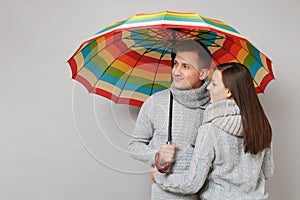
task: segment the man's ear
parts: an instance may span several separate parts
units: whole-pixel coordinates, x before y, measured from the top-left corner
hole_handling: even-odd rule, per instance
[[[200,80],[204,80],[208,75],[209,74],[209,70],[207,69],[202,69],[200,72],[199,78]]]

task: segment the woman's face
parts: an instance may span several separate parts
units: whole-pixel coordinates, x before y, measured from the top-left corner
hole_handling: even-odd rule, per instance
[[[228,88],[225,88],[222,78],[222,74],[219,70],[215,70],[212,76],[212,79],[210,83],[207,88],[207,89],[210,93],[210,98],[211,98],[210,102],[213,103],[221,100],[226,99],[231,96],[231,94]]]

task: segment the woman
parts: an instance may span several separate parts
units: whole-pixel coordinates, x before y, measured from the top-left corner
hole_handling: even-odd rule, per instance
[[[203,124],[199,129],[192,160],[189,169],[186,173],[178,175],[165,175],[158,173],[155,174],[155,182],[162,188],[174,192],[186,194],[198,192],[201,187],[199,195],[201,199],[211,199],[215,200],[222,199],[238,200],[255,199],[266,199],[268,195],[265,191],[265,180],[272,177],[274,169],[272,151],[271,147],[272,133],[270,125],[257,96],[250,73],[244,65],[237,63],[227,63],[219,65],[213,74],[211,83],[207,87],[210,93],[211,99],[211,103],[207,108],[204,114]]]

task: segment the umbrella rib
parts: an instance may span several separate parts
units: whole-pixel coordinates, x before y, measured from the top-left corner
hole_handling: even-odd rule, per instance
[[[88,63],[95,57],[96,57],[98,53],[104,50],[105,50],[105,48],[109,47],[107,46],[103,47],[103,48],[98,50],[89,60],[88,59],[86,63],[85,61],[81,68],[77,70],[77,71],[74,75],[73,77],[77,75],[86,65]],[[119,39],[108,45],[110,46],[116,43],[117,42],[123,40],[121,39],[123,38]],[[87,45],[83,48],[85,48],[89,45]],[[125,50],[123,53],[126,52]],[[94,39],[93,41],[95,41]]]
[[[172,42],[169,41],[169,40],[164,43],[160,43],[162,44],[166,44],[160,47],[163,49],[163,50],[158,61],[155,74],[153,80],[151,90],[149,95],[150,97],[153,93],[153,87],[155,83],[157,72],[160,62],[162,58],[166,53],[167,52],[166,50],[171,42],[172,45],[173,43],[173,41],[178,38],[173,34]],[[151,52],[151,50],[146,50],[140,57],[136,63],[133,67],[131,71],[127,77],[126,81],[125,81],[123,86],[122,89],[121,89],[116,101],[117,102],[120,97],[123,90],[126,84],[128,79],[129,79],[130,75],[133,71],[133,70],[136,66],[140,59],[147,53]],[[184,33],[186,34],[180,34],[180,38],[183,39],[185,38],[182,36],[185,36],[189,33]],[[152,29],[149,30],[159,35],[158,32],[157,32]],[[165,38],[169,38],[167,34],[164,34]],[[153,41],[155,41],[157,44],[159,40],[155,39],[155,40],[152,40]],[[168,33],[164,30],[166,29],[161,29],[164,33]],[[145,34],[144,34],[142,35],[149,36]],[[147,38],[147,41],[151,41],[151,40],[148,40]],[[138,31],[137,34],[140,34]],[[152,52],[154,50],[153,48]],[[160,48],[155,48],[158,49]],[[175,33],[174,31],[173,33]],[[141,41],[143,41],[142,39]],[[153,47],[153,44],[152,45]]]
[[[235,59],[239,62],[242,63],[240,60],[229,51],[227,49],[223,48],[223,49]],[[259,85],[255,80],[253,76],[253,80],[258,87],[259,87]],[[212,43],[217,46],[215,47],[221,47],[221,46],[215,43]],[[252,54],[251,55],[249,51],[249,55],[250,55],[255,58]],[[262,65],[262,66],[264,69],[266,68]],[[269,72],[268,70],[267,72]],[[219,62],[218,63],[219,65]]]
[[[147,38],[146,40],[150,42],[151,42],[151,47],[155,45],[160,47],[164,47],[164,45],[162,45],[166,42],[160,42],[163,41],[167,41],[169,40],[165,40],[168,39],[170,37],[166,34],[163,34],[159,33],[156,31],[155,30],[157,29],[149,29],[149,32],[155,33],[156,34],[155,37],[152,35],[150,36],[149,34],[145,34],[138,32],[131,31],[133,32],[131,33],[134,33],[138,35],[146,36]],[[165,29],[161,29],[159,30],[163,30],[164,33],[166,33]],[[141,41],[145,41],[145,39],[140,39]],[[157,45],[160,44],[161,44],[161,46]],[[166,39],[162,39],[165,38],[166,38]],[[136,40],[138,40],[137,38]]]
[[[167,51],[165,50],[169,47],[170,42],[171,44],[171,45],[174,44],[174,40],[177,40],[178,39],[175,34],[176,33],[175,31],[177,30],[174,30],[174,32],[172,32],[173,37],[171,41],[169,40],[166,41],[164,46],[162,46],[163,52],[162,52],[157,64],[156,69],[156,73],[155,71],[154,76],[151,89],[149,96],[151,96],[153,93],[153,89],[155,82],[158,69],[158,68],[160,64],[161,59],[163,58]],[[165,29],[161,29],[165,34],[164,33],[165,38],[169,38],[169,37],[166,30]],[[178,38],[184,39],[184,37],[182,37],[188,34],[179,34],[180,37]],[[151,31],[158,34],[157,32],[152,29]],[[155,41],[157,41],[156,39]]]
[[[157,65],[156,70],[152,84],[151,90],[149,96],[151,96],[153,92],[153,87],[155,83],[156,76],[158,68],[158,67],[162,58],[166,53],[167,52],[166,49],[168,48],[168,44],[171,42],[167,41],[164,46],[159,47],[163,49],[163,50],[160,57],[158,62]],[[126,84],[128,79],[129,79],[130,75],[133,71],[133,70],[136,66],[137,64],[143,56],[147,53],[151,52],[151,49],[150,51],[146,49],[146,50],[140,57],[137,61],[135,65],[135,66],[132,67],[132,69],[127,77],[126,81],[125,81],[123,86],[122,89],[121,89],[116,101],[117,102],[120,97],[123,90]],[[152,29],[149,30],[151,31],[158,34],[157,32],[156,32]],[[157,43],[160,41],[158,40],[152,40],[155,41]],[[155,50],[154,48],[152,51]],[[154,46],[154,44],[151,45]],[[158,49],[160,48],[155,48]],[[151,37],[150,35],[149,37]],[[167,36],[166,38],[168,38]],[[161,44],[163,44],[162,42]]]
[[[266,70],[266,72],[270,73],[269,69],[263,65],[261,61],[257,59],[254,55],[242,46],[239,44],[235,42],[230,38],[225,37],[218,35],[217,34],[217,39],[224,39],[230,40],[233,43],[237,45],[248,53],[248,55],[249,55],[257,61],[264,70]],[[221,48],[223,47],[214,42],[216,39],[214,39],[200,38],[203,40],[210,41],[214,46],[215,47]],[[242,63],[238,58],[231,53],[230,52],[230,51],[224,48],[223,49],[235,59],[239,62]],[[259,87],[260,87],[256,80],[255,80],[253,76],[253,80],[258,88]],[[196,38],[198,37],[199,39],[199,34],[190,34]],[[211,31],[207,31],[204,33],[208,33]],[[215,61],[219,64],[220,64],[216,59]],[[191,30],[190,33],[192,32]]]
[[[132,66],[131,70],[127,76],[125,81],[124,82],[124,83],[121,89],[120,88],[119,96],[118,94],[117,98],[115,102],[119,102],[117,101],[119,100],[123,90],[124,89],[127,82],[129,78],[132,73],[134,68],[135,68],[137,64],[145,54],[146,52],[146,51],[141,55],[140,56],[137,60],[137,61],[133,67]]]
[[[97,76],[97,81],[95,83],[92,88],[94,88],[105,73],[118,58],[121,54],[122,55],[125,53],[130,51],[132,47],[137,46],[137,43],[134,44],[126,49],[126,50],[120,53],[119,56],[116,57],[115,58],[112,62],[110,62],[109,66],[108,64],[106,68],[98,78]],[[135,64],[133,68],[132,69],[137,65]],[[146,53],[145,51],[143,55]],[[122,90],[124,87],[123,85]],[[137,59],[140,60],[140,59],[141,58]]]
[[[136,66],[140,60],[145,54],[151,52],[146,50],[139,58],[136,63],[132,68],[132,69],[128,75],[126,79],[126,81],[124,81],[124,83],[117,98],[116,103],[120,97],[123,90],[129,78],[133,71],[133,70]],[[153,87],[155,81],[156,75],[158,73],[156,73],[155,74],[152,84],[151,90],[149,96],[151,96],[152,95]],[[157,72],[158,68],[161,58],[166,54],[161,53],[161,56],[157,65],[156,70],[156,71]]]
[[[77,70],[77,71],[74,75],[73,77],[75,77],[86,65],[88,63],[95,57],[98,55],[96,54],[100,54],[98,53],[106,49],[108,46],[107,46],[103,47],[104,48],[98,50],[88,61],[83,64],[81,68]],[[136,43],[134,44],[126,49],[126,50],[120,53],[119,56],[123,54],[131,48],[137,45],[139,43]],[[110,47],[112,45],[113,45],[118,42],[124,40],[122,39],[126,39],[126,37],[125,37],[114,41],[114,42],[109,44]],[[88,44],[83,48],[87,48],[89,44]],[[136,33],[137,32],[131,31],[132,33]],[[145,34],[140,34],[143,35],[147,35]],[[156,41],[157,40],[153,40],[151,41]],[[112,64],[115,60],[111,63]],[[104,73],[103,71],[102,75]],[[139,40],[142,41],[144,40]],[[94,39],[93,41],[95,41]],[[152,40],[148,40],[150,41]],[[108,66],[110,66],[109,64]]]
[[[192,30],[186,30],[188,31],[181,33],[183,32],[179,32],[182,34],[180,34],[180,38],[185,39],[190,39],[188,36],[189,35],[187,34],[192,34],[190,33],[196,30],[194,29],[190,29]],[[182,36],[187,36],[187,37],[185,38]]]
[[[106,45],[105,47],[102,47],[104,48],[98,50],[97,53],[96,53],[86,62],[81,66],[73,76],[73,79],[86,65],[86,64],[90,62],[96,55],[107,47]],[[141,35],[148,36],[148,38],[155,38],[150,36],[149,35],[138,32],[135,32],[134,30],[130,32]],[[120,41],[127,38],[121,38],[117,40],[110,44],[108,45],[112,45],[119,41]],[[148,29],[154,33],[156,33],[157,36],[162,36],[157,32],[153,30],[155,29]],[[146,41],[153,41],[157,43],[159,41],[161,41],[156,39],[151,40],[153,39],[149,39]],[[135,43],[134,45],[133,45],[127,48],[129,49],[136,45]],[[164,38],[168,38],[165,33]],[[89,44],[88,44],[83,48],[87,48]],[[124,53],[128,50],[126,48],[126,51],[122,52],[120,55],[123,53]],[[140,40],[141,42],[144,40]],[[164,30],[163,28],[162,30]],[[94,39],[93,41],[95,41]]]
[[[132,73],[133,69],[137,64],[141,58],[141,57],[150,52],[160,48],[165,49],[170,45],[170,40],[165,40],[162,38],[169,38],[168,32],[164,28],[160,28],[161,32],[157,32],[156,29],[149,29],[151,32],[156,34],[155,36],[147,34],[142,33],[135,30],[131,31],[133,38],[135,33],[136,35],[146,36],[146,39],[140,39],[136,38],[134,39],[135,43],[127,48],[126,50],[121,52],[105,69],[97,78],[97,81],[94,83],[89,92],[91,92],[105,73],[118,58],[121,55],[127,52],[132,48],[136,46],[144,41],[148,41],[150,42],[149,46],[143,46],[144,48],[148,48],[141,56],[136,63],[129,74],[130,75]],[[196,29],[190,30],[184,29],[188,31],[183,32],[177,31],[182,34],[176,34],[176,40],[182,39],[188,39],[189,37],[200,38],[200,42],[202,40],[210,41],[212,45],[209,46],[225,49],[224,50],[240,63],[242,62],[228,50],[224,48],[220,45],[215,42],[216,40],[221,39],[229,40],[230,41],[245,51],[261,65],[261,66],[266,72],[270,73],[270,70],[262,64],[262,62],[255,57],[248,49],[246,49],[238,43],[237,43],[231,38],[221,36],[217,33],[217,37],[213,39],[208,39],[201,36],[203,33],[192,34]],[[89,60],[82,65],[73,76],[73,78],[85,67],[87,63],[88,63],[102,51],[109,46],[114,45],[118,42],[127,38],[123,37],[114,41],[106,46],[100,49],[92,56],[91,56]],[[159,66],[161,59],[167,51],[163,50],[159,59],[157,66]],[[259,87],[258,83],[254,80],[253,76],[254,83]],[[152,85],[153,86],[155,81],[156,73]],[[122,88],[123,89],[126,86],[126,81]],[[206,31],[204,33],[210,33],[212,31]],[[153,87],[152,86],[150,96],[153,91]],[[88,44],[83,48],[88,48]],[[122,92],[122,89],[121,91],[118,97],[118,99]],[[152,49],[155,44],[157,46]],[[125,79],[128,80],[129,76]],[[160,42],[164,40],[166,42]],[[174,34],[175,32],[177,30],[174,30]],[[163,32],[165,34],[160,34]],[[174,40],[174,36],[173,38],[172,42]],[[156,72],[159,69],[157,68]],[[129,37],[128,37],[128,38],[133,39]]]
[[[166,53],[165,49],[161,54],[160,59],[159,59],[156,67],[156,71],[154,76],[151,89],[150,93],[150,97],[153,93],[153,89],[155,82],[157,73],[160,63],[161,59],[163,58]]]
[[[156,34],[156,36],[162,36],[160,37],[165,38],[169,39],[168,35],[166,30],[171,30],[169,29],[162,28],[159,28],[155,29],[149,29],[149,31]],[[160,33],[154,30],[160,30],[165,34],[163,35]],[[152,35],[151,38],[154,38]],[[156,42],[156,39],[155,40]]]
[[[246,51],[248,54],[249,55],[257,61],[261,66],[263,68],[269,73],[270,73],[270,70],[266,67],[265,67],[261,61],[257,59],[255,55],[251,54],[253,53],[249,51],[249,50],[245,48],[241,45],[230,38],[221,36],[220,35],[219,36],[217,32],[213,32],[213,33],[217,33],[217,37],[219,37],[216,39],[225,39],[230,41],[238,46],[242,49]],[[204,40],[210,41],[216,45],[215,47],[223,47],[215,43],[214,42],[215,39],[211,39],[201,38]],[[192,35],[196,37],[200,35],[198,34],[194,34],[195,35]],[[237,61],[238,59],[236,57],[231,54],[234,58],[236,58]],[[204,33],[208,33],[212,31],[207,31]],[[255,48],[250,42],[248,43],[250,44]],[[226,52],[230,52],[228,51],[226,50]],[[258,51],[260,52],[259,49]]]
[[[109,46],[107,46],[103,47],[104,48],[98,50],[97,53],[94,54],[88,61],[83,64],[81,68],[78,69],[76,73],[75,73],[73,77],[77,75],[86,65],[88,63],[100,52]],[[156,45],[161,43],[159,43],[160,40],[155,39],[147,39],[151,38],[155,38],[156,37],[152,37],[146,34],[140,33],[141,32],[130,31],[133,33],[141,35],[148,36],[148,37],[146,40],[152,42],[150,41],[156,42]],[[108,45],[113,45],[118,42],[124,39],[126,39],[126,36],[125,38],[121,38],[117,40],[110,44]],[[135,45],[139,43],[135,43],[135,44],[129,47],[125,51],[120,54],[120,55],[124,53],[129,49],[135,46],[137,46]],[[157,32],[153,30],[155,29],[148,29],[151,31],[157,34],[157,36],[162,36]],[[136,41],[143,42],[141,41],[145,41],[141,39],[141,40],[136,39]],[[168,38],[166,33],[164,36],[164,38]],[[89,44],[88,44],[83,48],[87,48]],[[154,44],[150,45],[153,46],[153,45]],[[145,45],[144,47],[146,48]],[[163,28],[162,30],[164,30]],[[164,32],[166,32],[165,30]]]
[[[132,68],[126,79],[126,81],[124,81],[124,83],[116,100],[116,103],[120,97],[123,90],[129,78],[132,73],[134,68],[136,67],[138,63],[144,55],[154,50],[159,49],[159,47],[151,50],[147,49],[146,49],[144,53],[140,55],[140,56],[136,63],[135,64]],[[161,54],[160,60],[163,56],[164,56],[166,51],[164,50]],[[152,91],[154,83],[153,81],[152,84],[151,90],[149,96],[152,94]],[[156,45],[154,44],[150,45],[152,46]],[[159,41],[155,40],[156,43]],[[155,76],[156,78],[156,74],[155,72]],[[159,65],[158,63],[157,67]]]
[[[160,30],[165,34],[161,34],[161,31],[160,33],[154,30],[158,30],[156,29],[149,29],[149,32],[155,33],[157,37],[149,36],[149,34],[143,34],[139,32],[133,32],[140,35],[143,35],[148,36],[147,41],[152,41],[156,42],[160,41],[159,38],[167,38],[164,40],[162,40],[167,42],[164,42],[158,44],[162,44],[162,46],[162,47],[167,48],[168,45],[163,45],[164,44],[169,42],[166,41],[169,41],[170,36],[167,34],[170,33],[166,30],[172,30],[172,34],[173,36],[172,41],[179,39],[177,38],[184,39],[188,39],[183,37],[183,36],[187,35],[187,33],[178,35],[181,37],[176,38],[176,35],[174,38],[174,34],[175,32],[179,32],[181,31],[177,31],[170,28],[157,28]],[[150,38],[155,38],[153,39],[148,39]]]
[[[153,89],[155,82],[158,69],[158,68],[160,64],[161,59],[163,58],[167,51],[166,50],[168,47],[170,42],[172,46],[173,43],[174,45],[174,41],[178,39],[177,38],[175,34],[176,33],[174,29],[174,32],[172,32],[172,40],[165,43],[167,44],[164,45],[164,49],[163,47],[164,51],[161,54],[160,59],[158,61],[157,65],[156,70],[152,84],[151,90],[150,93],[150,97],[153,93]],[[166,33],[165,29],[163,29],[163,33],[164,32]]]
[[[97,78],[97,80],[93,85],[91,88],[91,91],[99,81],[101,78],[105,73],[111,65],[112,64],[116,61],[119,56],[123,54],[129,51],[132,47],[136,46],[138,46],[136,45],[140,43],[136,43],[134,44],[133,45],[128,47],[125,51],[121,52],[120,53],[109,65],[107,65],[106,69],[103,71],[99,77],[95,77]],[[88,63],[96,56],[97,56],[97,54],[105,49],[109,46],[113,45],[118,42],[124,40],[122,39],[127,39],[125,38],[121,38],[117,40],[116,40],[112,43],[107,46],[103,47],[103,48],[98,50],[88,61],[83,64],[81,68],[77,71],[73,77],[75,77],[86,65]],[[143,40],[138,41],[140,42]],[[90,90],[89,92],[91,92]]]

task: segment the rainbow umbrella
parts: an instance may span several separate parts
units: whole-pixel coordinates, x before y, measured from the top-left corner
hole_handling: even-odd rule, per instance
[[[80,82],[87,88],[90,93],[94,93],[105,97],[116,103],[141,106],[148,97],[156,92],[166,89],[170,86],[171,78],[171,59],[172,47],[176,41],[191,39],[200,41],[207,46],[213,57],[213,62],[215,65],[227,62],[238,62],[247,66],[251,73],[256,89],[257,93],[262,93],[270,81],[274,78],[272,70],[271,60],[256,48],[243,36],[237,31],[229,25],[223,22],[201,16],[195,13],[184,13],[166,11],[162,12],[149,14],[138,14],[126,20],[115,23],[103,29],[83,43],[68,61],[72,72],[72,78]]]

